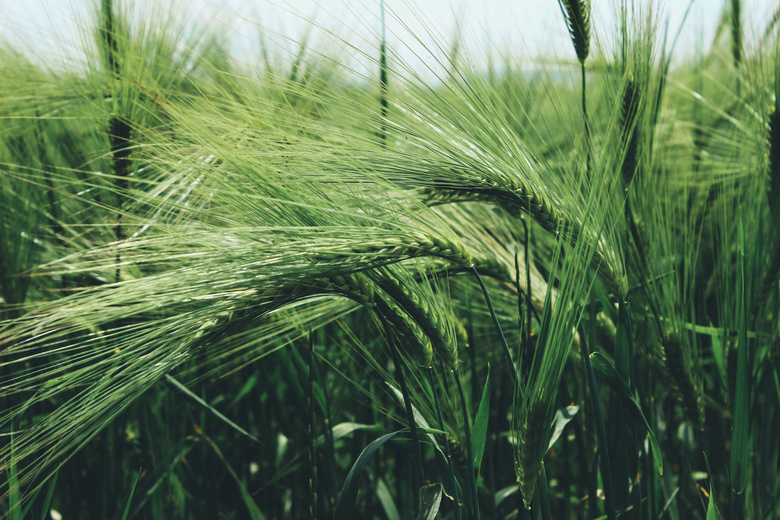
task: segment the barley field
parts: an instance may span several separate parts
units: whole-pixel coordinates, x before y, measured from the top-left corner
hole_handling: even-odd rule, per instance
[[[570,37],[570,53],[560,59],[464,50],[460,33],[426,43],[428,69],[411,67],[381,29],[361,48],[335,30],[329,43],[299,37],[280,50],[281,35],[262,31],[255,54],[236,53],[225,30],[159,13],[138,19],[131,0],[100,0],[83,29],[82,60],[45,61],[0,41],[0,518],[20,519],[545,519],[780,519],[780,53],[778,7],[757,31],[746,31],[742,0],[726,0],[713,38],[691,51],[677,46],[678,35],[651,2],[615,1],[615,27],[597,26],[590,0],[548,2]],[[394,15],[376,2],[373,20]]]

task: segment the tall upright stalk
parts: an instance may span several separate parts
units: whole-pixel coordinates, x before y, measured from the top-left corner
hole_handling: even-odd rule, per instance
[[[444,438],[445,448],[445,455],[447,459],[448,469],[453,486],[452,490],[453,494],[455,520],[461,520],[460,499],[457,482],[454,470],[454,464],[452,459],[449,436],[445,434]],[[432,390],[436,409],[439,426],[441,430],[446,432],[443,416],[436,383],[432,367],[427,369]]]
[[[384,147],[387,139],[386,124],[386,120],[388,112],[388,69],[387,60],[386,37],[385,11],[384,6],[384,0],[380,2],[381,11],[382,35],[380,46],[380,134],[379,136]]]
[[[103,24],[101,32],[105,65],[110,75],[110,85],[113,109],[109,119],[108,131],[111,153],[112,175],[114,179],[116,189],[117,221],[115,228],[115,234],[117,241],[123,240],[125,235],[122,223],[123,208],[128,186],[128,178],[131,169],[130,148],[131,127],[127,120],[120,114],[123,100],[121,99],[122,67],[118,41],[119,37],[117,27],[113,0],[102,0],[101,9]],[[116,256],[117,265],[116,272],[116,281],[120,280],[120,267],[121,253],[117,251]]]
[[[586,100],[586,73],[584,64],[589,54],[590,34],[590,0],[557,0],[564,16],[577,57],[580,64],[581,76],[581,106],[583,118],[586,152],[586,184],[589,189],[592,181],[591,176],[591,142]]]
[[[598,448],[605,499],[606,512],[608,520],[616,520],[617,516],[616,512],[609,454],[606,431],[603,419],[598,389],[594,371],[591,362],[586,333],[581,323],[579,328],[583,359],[585,364],[586,376],[589,386],[589,391],[592,408],[594,416],[594,422],[597,430],[598,438]]]
[[[472,498],[474,510],[474,518],[477,520],[481,519],[479,504],[478,499],[478,494],[474,464],[474,458],[472,446],[471,431],[467,405],[458,370],[453,372],[459,395],[464,421],[464,431],[466,439],[467,453],[469,460],[468,468],[469,474],[470,487],[472,491]]]
[[[414,462],[415,466],[414,490],[415,500],[418,501],[417,491],[424,485],[425,479],[420,445],[415,421],[408,390],[403,370],[402,362],[387,319],[379,310],[381,320],[389,343],[392,357],[396,369],[397,375],[403,398],[415,456]]]

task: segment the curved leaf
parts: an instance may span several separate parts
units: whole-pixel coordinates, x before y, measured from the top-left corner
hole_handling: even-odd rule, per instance
[[[334,514],[333,520],[349,520],[354,518],[354,510],[360,476],[365,466],[372,455],[384,444],[400,433],[406,430],[397,430],[397,431],[386,434],[370,443],[362,452],[352,467],[346,479],[338,500]]]

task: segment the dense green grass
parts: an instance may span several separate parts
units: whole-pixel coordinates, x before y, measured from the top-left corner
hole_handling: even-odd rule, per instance
[[[101,0],[85,67],[47,65],[0,45],[0,476],[0,513],[10,518],[45,518],[51,508],[69,518],[634,518],[776,518],[780,515],[779,442],[780,129],[777,122],[780,75],[776,16],[759,36],[743,33],[739,0],[728,2],[714,43],[691,58],[673,61],[675,46],[648,11],[622,4],[615,29],[592,26],[589,1],[560,1],[561,20],[571,36],[576,59],[521,67],[514,57],[463,56],[458,41],[430,43],[439,61],[428,72],[407,68],[378,33],[375,53],[333,57],[302,42],[289,60],[267,42],[256,64],[230,59],[229,37],[161,15],[131,22],[127,5]],[[609,33],[614,46],[601,45],[594,35]],[[371,64],[365,75],[349,59]]]

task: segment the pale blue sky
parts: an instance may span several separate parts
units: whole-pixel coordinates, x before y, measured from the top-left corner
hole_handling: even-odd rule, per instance
[[[436,41],[448,43],[455,31],[456,19],[460,21],[466,47],[481,55],[489,45],[493,52],[510,52],[519,56],[569,57],[573,55],[557,0],[534,1],[530,0],[427,0],[417,2],[415,8],[406,0],[386,0],[388,44],[408,62],[414,64],[416,53],[428,61],[423,45],[431,49]],[[261,26],[293,39],[301,39],[306,29],[305,18],[313,19],[325,29],[347,39],[357,47],[367,51],[376,46],[376,35],[381,28],[378,0],[298,0],[290,2],[257,0],[125,0],[123,5],[132,5],[136,13],[150,12],[149,5],[169,4],[194,20],[227,28],[234,37],[238,48],[257,49],[257,27]],[[0,37],[16,46],[27,46],[44,55],[74,52],[90,23],[89,9],[98,4],[99,0],[0,0]],[[683,38],[681,50],[693,48],[697,40],[709,44],[715,24],[727,0],[695,0]],[[746,34],[762,30],[778,0],[743,0]],[[608,37],[615,0],[593,0],[595,26],[600,34]],[[669,16],[671,33],[677,30],[688,0],[666,0],[653,3],[659,11]],[[326,35],[316,33],[311,36],[316,48],[327,48]],[[420,45],[410,37],[410,33],[420,37]],[[642,1],[640,5],[647,7],[652,2]]]

